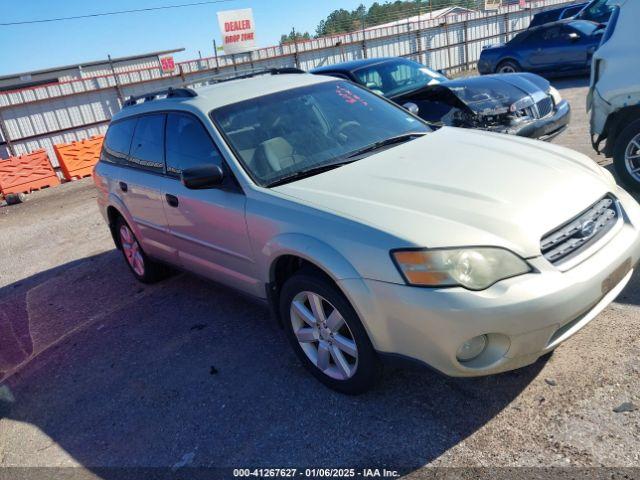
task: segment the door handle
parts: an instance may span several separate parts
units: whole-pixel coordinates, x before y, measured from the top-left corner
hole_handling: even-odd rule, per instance
[[[119,186],[122,192],[127,192],[128,190],[128,185],[124,182],[119,182]]]
[[[167,202],[169,206],[174,207],[178,207],[179,203],[179,201],[177,197],[173,195],[169,194],[165,194],[165,197]]]

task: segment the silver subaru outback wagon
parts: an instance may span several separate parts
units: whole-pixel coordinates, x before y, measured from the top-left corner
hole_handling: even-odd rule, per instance
[[[199,274],[264,300],[279,319],[297,355],[313,375],[330,387],[346,393],[361,393],[373,385],[385,360],[416,362],[452,376],[477,376],[497,373],[531,364],[591,322],[626,286],[640,257],[640,207],[605,170],[580,153],[532,140],[446,127],[435,131],[420,119],[363,88],[340,79],[273,70],[253,77],[221,82],[196,90],[176,89],[131,99],[110,125],[94,176],[101,210],[133,274],[142,282],[157,281],[172,267]]]

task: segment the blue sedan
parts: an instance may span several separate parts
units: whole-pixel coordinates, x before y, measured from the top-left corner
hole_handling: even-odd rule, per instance
[[[542,11],[534,16],[529,26],[529,28],[564,19],[585,20],[597,23],[607,23],[612,13],[614,6],[611,0],[593,0],[590,2],[560,7],[555,9]]]
[[[527,71],[549,76],[553,75],[582,74],[589,72],[593,54],[600,44],[604,29],[601,25],[589,21],[577,20],[565,20],[547,24],[529,29],[515,36],[512,40],[505,44],[486,46],[482,52],[478,64],[478,69],[481,74],[500,73],[510,73],[522,71]]]

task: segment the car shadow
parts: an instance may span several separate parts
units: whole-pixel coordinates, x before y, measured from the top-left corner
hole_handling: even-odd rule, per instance
[[[2,354],[4,372],[22,363],[21,368],[4,381],[0,394],[0,416],[13,422],[4,439],[3,465],[78,463],[103,478],[117,478],[119,472],[101,467],[168,467],[189,466],[248,467],[389,466],[406,474],[432,461],[479,429],[509,405],[538,374],[546,360],[511,373],[476,379],[450,379],[430,371],[386,370],[381,383],[368,393],[354,398],[330,391],[307,374],[266,309],[225,288],[182,274],[150,287],[137,284],[115,250],[70,263],[0,289],[0,302],[4,332],[13,331],[13,350]],[[30,425],[29,429],[17,429],[16,423]]]
[[[578,88],[589,87],[590,83],[590,78],[587,76],[572,76],[568,77],[559,77],[548,79],[554,87],[560,90],[572,88]]]

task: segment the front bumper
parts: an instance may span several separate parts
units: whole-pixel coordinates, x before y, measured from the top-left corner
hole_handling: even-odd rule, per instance
[[[564,131],[568,127],[571,117],[571,109],[569,103],[564,99],[555,109],[553,115],[531,122],[519,128],[514,128],[510,133],[520,136],[549,141]]]
[[[603,99],[596,88],[592,88],[589,93],[589,101],[587,106],[590,116],[589,120],[590,122],[590,131],[592,136],[599,136],[603,134],[607,120],[612,111],[612,106]]]
[[[601,312],[625,287],[634,270],[628,270],[640,261],[640,207],[625,191],[616,192],[626,213],[625,223],[615,236],[591,256],[572,269],[562,272],[541,257],[528,260],[537,272],[502,281],[482,292],[474,292],[461,288],[437,289],[420,288],[371,280],[353,279],[339,281],[341,286],[360,315],[375,347],[381,353],[400,356],[426,364],[449,376],[479,376],[497,373],[529,365],[580,330]],[[479,357],[467,363],[460,363],[455,355],[462,342],[486,333],[489,340],[487,348]]]

